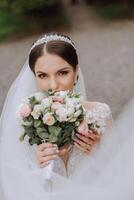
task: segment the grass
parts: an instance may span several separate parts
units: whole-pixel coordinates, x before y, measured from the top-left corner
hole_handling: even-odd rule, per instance
[[[121,19],[134,17],[132,15],[133,10],[129,9],[131,8],[125,5],[119,4],[108,4],[110,5],[102,6],[97,6],[96,9],[98,14],[102,17],[106,19]]]
[[[47,12],[43,11],[44,12],[34,11],[28,14],[18,14],[13,13],[10,11],[1,9],[0,12],[0,42],[5,42],[3,41],[14,39],[12,38],[24,37],[28,35],[32,35],[36,33],[41,33],[45,31],[48,31],[60,29],[70,29],[71,25],[69,18],[66,13],[64,9],[57,10],[53,11],[53,9],[51,12],[47,10]]]

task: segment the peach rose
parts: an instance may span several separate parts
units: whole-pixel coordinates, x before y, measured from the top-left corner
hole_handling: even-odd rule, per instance
[[[43,116],[43,120],[44,124],[46,124],[50,126],[54,124],[55,122],[55,120],[52,114],[51,113],[47,113]]]

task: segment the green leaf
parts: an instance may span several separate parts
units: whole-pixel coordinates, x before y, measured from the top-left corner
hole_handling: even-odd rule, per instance
[[[72,139],[75,138],[76,133],[73,129],[72,134]]]
[[[35,105],[39,103],[34,96],[32,97],[29,98],[29,99],[31,107],[34,108]]]
[[[57,136],[59,135],[62,129],[60,127],[54,126],[50,126],[49,125],[48,130],[50,134],[50,135]]]
[[[34,127],[36,128],[40,126],[41,125],[41,121],[39,120],[35,120],[34,123]]]
[[[49,138],[50,142],[52,143],[56,143],[58,141],[58,137],[50,135]]]
[[[25,126],[25,131],[27,135],[31,138],[33,138],[35,134],[35,129],[33,127],[27,128]]]
[[[38,135],[41,139],[48,139],[49,138],[49,134],[46,132],[39,132]]]
[[[35,138],[31,138],[30,137],[29,142],[30,145],[37,144],[37,145],[41,144],[41,140],[37,137],[33,137]]]
[[[43,128],[39,127],[37,128],[36,129],[36,133],[39,134],[40,132],[44,132],[48,133],[47,129],[43,127],[41,127]]]
[[[26,133],[23,133],[19,138],[20,142],[23,142],[26,135]]]

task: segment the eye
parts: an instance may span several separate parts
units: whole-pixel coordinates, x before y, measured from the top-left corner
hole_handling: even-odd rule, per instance
[[[59,75],[66,75],[70,72],[66,71],[63,71],[59,72]]]
[[[40,74],[37,76],[41,79],[45,78],[46,76],[46,74]]]

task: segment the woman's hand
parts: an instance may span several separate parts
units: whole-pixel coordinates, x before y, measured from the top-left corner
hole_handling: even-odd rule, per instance
[[[37,151],[37,159],[40,166],[42,168],[48,165],[50,161],[55,159],[57,156],[59,152],[57,145],[51,143],[47,143],[45,142],[43,143],[39,145],[38,144]]]
[[[58,151],[58,146],[56,144],[48,143],[45,142],[43,143],[39,145],[38,144],[37,151],[37,159],[40,166],[42,168],[48,165],[50,161],[55,159],[58,155],[63,159],[68,154],[69,150],[68,148],[64,147],[59,150]]]
[[[100,135],[98,133],[91,131],[88,132],[90,133],[86,136],[83,135],[79,133],[76,134],[77,137],[74,139],[75,143],[74,144],[81,150],[86,153],[89,153],[92,149],[100,140]]]

